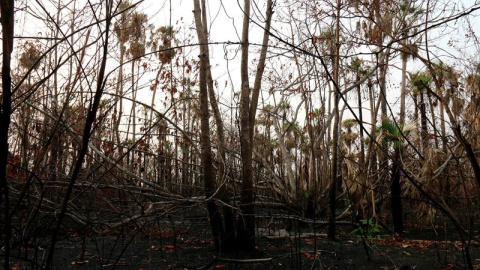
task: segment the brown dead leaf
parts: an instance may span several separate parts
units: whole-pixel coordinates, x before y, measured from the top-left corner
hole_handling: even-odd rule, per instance
[[[315,259],[315,255],[308,253],[303,253],[303,257],[304,255],[307,259],[311,260],[314,260]]]
[[[70,263],[72,265],[82,265],[87,264],[90,262],[87,260],[71,260]]]
[[[161,248],[158,246],[152,245],[150,248],[150,250],[155,251],[157,251]]]

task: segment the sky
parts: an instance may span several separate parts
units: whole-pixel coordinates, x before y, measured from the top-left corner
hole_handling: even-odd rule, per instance
[[[244,1],[236,0],[214,0],[207,1],[211,41],[220,43],[229,41],[236,42],[240,41],[241,26],[243,15],[241,7]],[[193,12],[193,0],[146,0],[140,2],[139,11],[146,13],[153,25],[158,26],[173,24],[176,28],[184,27],[194,33]],[[240,53],[238,45],[230,45],[226,47],[219,45],[212,45],[210,48],[213,74],[222,86],[224,81],[228,81],[228,87],[219,87],[218,92],[225,103],[230,102],[232,93],[238,91],[240,74],[239,67],[239,59]],[[474,47],[473,42],[465,42],[474,37],[462,37],[459,33],[464,25],[460,22],[453,21],[448,29],[429,31],[430,37],[437,36],[438,49],[432,51],[432,57],[434,61],[436,55],[445,59],[457,60],[461,57],[465,61],[473,61],[480,62],[477,52],[480,48]],[[21,26],[16,30],[18,36],[43,36],[47,35],[41,21],[30,16],[26,16],[19,20]],[[254,43],[261,43],[262,30],[254,24],[251,24],[250,41]],[[392,67],[391,72],[390,91],[398,92],[399,71]],[[462,5],[466,7],[480,4],[479,0],[455,1],[457,9],[458,13]],[[24,1],[22,7],[27,5],[34,12],[40,14],[44,13],[35,1]],[[259,7],[252,5],[252,13],[257,16],[264,13],[264,1],[260,1]],[[424,69],[422,64],[417,61],[411,61],[408,65],[410,70],[417,71]],[[472,20],[471,30],[476,33],[480,33],[480,19]],[[53,6],[47,1],[38,1],[44,4],[51,13],[50,16],[55,16]],[[391,103],[395,104],[398,100],[398,95],[389,95]],[[141,95],[145,100],[149,100],[151,94],[147,91]],[[286,5],[290,1],[278,0],[278,5]],[[197,41],[195,34],[189,42],[194,45]],[[179,33],[179,39],[186,37],[186,32]],[[87,0],[77,2],[81,5],[87,4]],[[393,65],[399,66],[399,62],[392,61]],[[190,52],[193,56],[196,52],[194,48]],[[273,25],[279,29],[279,24]],[[68,32],[68,26],[63,28]],[[227,65],[226,58],[230,60]],[[68,1],[62,0],[63,4]],[[480,14],[477,10],[476,15]],[[251,58],[256,57],[252,54]]]

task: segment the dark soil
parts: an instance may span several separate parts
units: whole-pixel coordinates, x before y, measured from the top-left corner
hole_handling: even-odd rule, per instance
[[[254,254],[243,254],[237,253],[215,254],[209,226],[205,218],[187,220],[178,221],[168,220],[150,227],[147,223],[141,230],[134,227],[102,236],[88,234],[85,239],[77,232],[73,231],[68,234],[57,244],[54,269],[229,269],[403,269],[465,269],[464,255],[459,241],[455,241],[455,233],[438,233],[447,229],[439,228],[433,229],[407,223],[407,232],[401,236],[384,236],[379,239],[365,239],[364,243],[360,237],[351,233],[354,227],[344,225],[339,227],[337,241],[330,241],[324,236],[325,228],[319,228],[315,232],[311,226],[289,232],[280,228],[280,222],[266,228],[259,225],[257,242],[258,248]],[[39,261],[45,254],[49,243],[36,243],[40,247],[13,251],[14,255],[19,254],[23,257],[28,253],[28,258],[34,258],[35,253]],[[480,264],[480,250],[474,242],[470,248],[473,264]],[[24,261],[18,261],[19,269],[33,269],[34,264]],[[85,250],[82,258],[82,245]]]

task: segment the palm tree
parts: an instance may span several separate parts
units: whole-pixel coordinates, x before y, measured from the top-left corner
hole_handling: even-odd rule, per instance
[[[402,233],[404,228],[403,219],[403,213],[401,195],[401,154],[402,145],[405,137],[410,133],[411,129],[410,127],[403,124],[398,125],[395,121],[388,119],[383,119],[382,123],[377,129],[383,141],[388,145],[392,146],[394,150],[394,154],[391,161],[392,166],[391,169],[391,181],[390,192],[391,210],[394,227],[394,231],[397,233]]]
[[[424,72],[418,72],[415,74],[410,74],[410,83],[412,87],[413,95],[414,97],[415,109],[419,111],[419,118],[421,119],[416,119],[418,127],[418,121],[420,121],[420,153],[424,153],[429,146],[427,121],[426,106],[425,95],[430,84],[432,80],[432,76]]]
[[[145,54],[146,41],[145,38],[145,32],[147,19],[147,15],[143,13],[135,12],[130,16],[127,31],[129,38],[130,46],[127,52],[131,57],[131,74],[132,106],[131,110],[132,128],[132,141],[135,142],[136,140],[136,107],[137,87],[138,85],[135,79],[135,66],[138,58]],[[137,66],[137,70],[140,68]]]
[[[121,146],[121,141],[119,128],[121,120],[123,113],[123,101],[124,89],[123,91],[124,83],[123,68],[125,55],[126,51],[126,44],[128,41],[128,36],[127,32],[128,24],[128,14],[124,11],[114,25],[114,31],[117,36],[118,41],[118,45],[120,49],[119,70],[116,85],[116,97],[118,102],[114,108],[113,119],[113,125],[114,123],[113,131],[119,151],[119,156],[123,158],[123,149]],[[130,5],[128,1],[120,1],[118,7],[119,11],[123,11],[127,9]],[[121,159],[118,164],[122,165],[123,161]]]
[[[400,46],[400,52],[402,64],[401,73],[402,71],[400,89],[401,87],[401,93],[400,97],[401,103],[400,107],[399,120],[401,124],[405,124],[405,109],[407,82],[407,62],[410,57],[414,58],[418,51],[418,48],[415,42],[407,40],[408,36],[411,32],[412,26],[415,22],[419,20],[420,16],[424,13],[422,8],[416,7],[414,1],[408,0],[399,3],[398,6],[397,20],[399,24],[399,30],[401,38]]]

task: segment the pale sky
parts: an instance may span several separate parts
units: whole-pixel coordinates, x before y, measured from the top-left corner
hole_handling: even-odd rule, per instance
[[[210,30],[212,42],[240,41],[241,26],[243,15],[241,7],[243,0],[214,0],[207,1]],[[193,34],[190,44],[195,44],[197,41],[194,30],[193,15],[193,0],[145,0],[140,4],[139,11],[144,12],[149,16],[149,22],[156,26],[167,25],[171,22],[174,27],[184,27],[191,30]],[[228,101],[232,91],[238,91],[239,69],[239,58],[240,54],[238,45],[227,45],[229,62],[228,67],[231,77],[227,73],[224,46],[220,45],[211,45],[210,49],[214,79],[218,79],[222,86],[224,81],[229,81],[229,86],[219,88],[219,95]],[[437,35],[433,30],[429,32],[430,38],[436,35],[441,39],[437,42],[440,47],[432,56],[438,55],[445,61],[456,58],[461,58],[465,61],[480,61],[478,53],[480,48],[473,47],[474,42],[467,42],[459,36],[461,30],[455,30],[456,22],[450,22],[451,28]],[[28,16],[19,19],[20,27],[16,28],[16,35],[33,36],[47,36],[40,20]],[[261,43],[262,33],[261,29],[252,22],[250,34],[250,43]],[[390,86],[391,91],[398,89],[398,73],[393,67],[391,71]],[[265,10],[264,1],[259,1],[258,7],[252,4],[252,16],[264,14]],[[478,0],[466,0],[455,2],[457,6],[457,12],[459,12],[461,4],[468,7],[478,4]],[[472,19],[471,30],[476,33],[480,33],[480,20]],[[41,15],[43,12],[34,1],[28,1],[29,8]],[[413,71],[423,69],[417,62],[409,62],[409,69]],[[398,98],[394,95],[389,95],[391,103],[395,103]],[[277,0],[279,6],[289,2],[284,0]],[[87,0],[80,0],[79,5],[87,4]],[[279,30],[278,22],[274,22],[273,27]],[[146,100],[150,99],[148,91],[144,96]],[[256,21],[262,23],[260,19],[254,17]],[[256,58],[253,53],[249,59]],[[45,4],[50,10],[52,5]],[[466,26],[461,22],[457,22],[461,26]],[[44,4],[50,1],[39,1]],[[69,31],[66,25],[64,30]],[[230,83],[233,82],[233,90]],[[463,55],[458,55],[459,51]],[[480,14],[477,10],[476,15]]]

